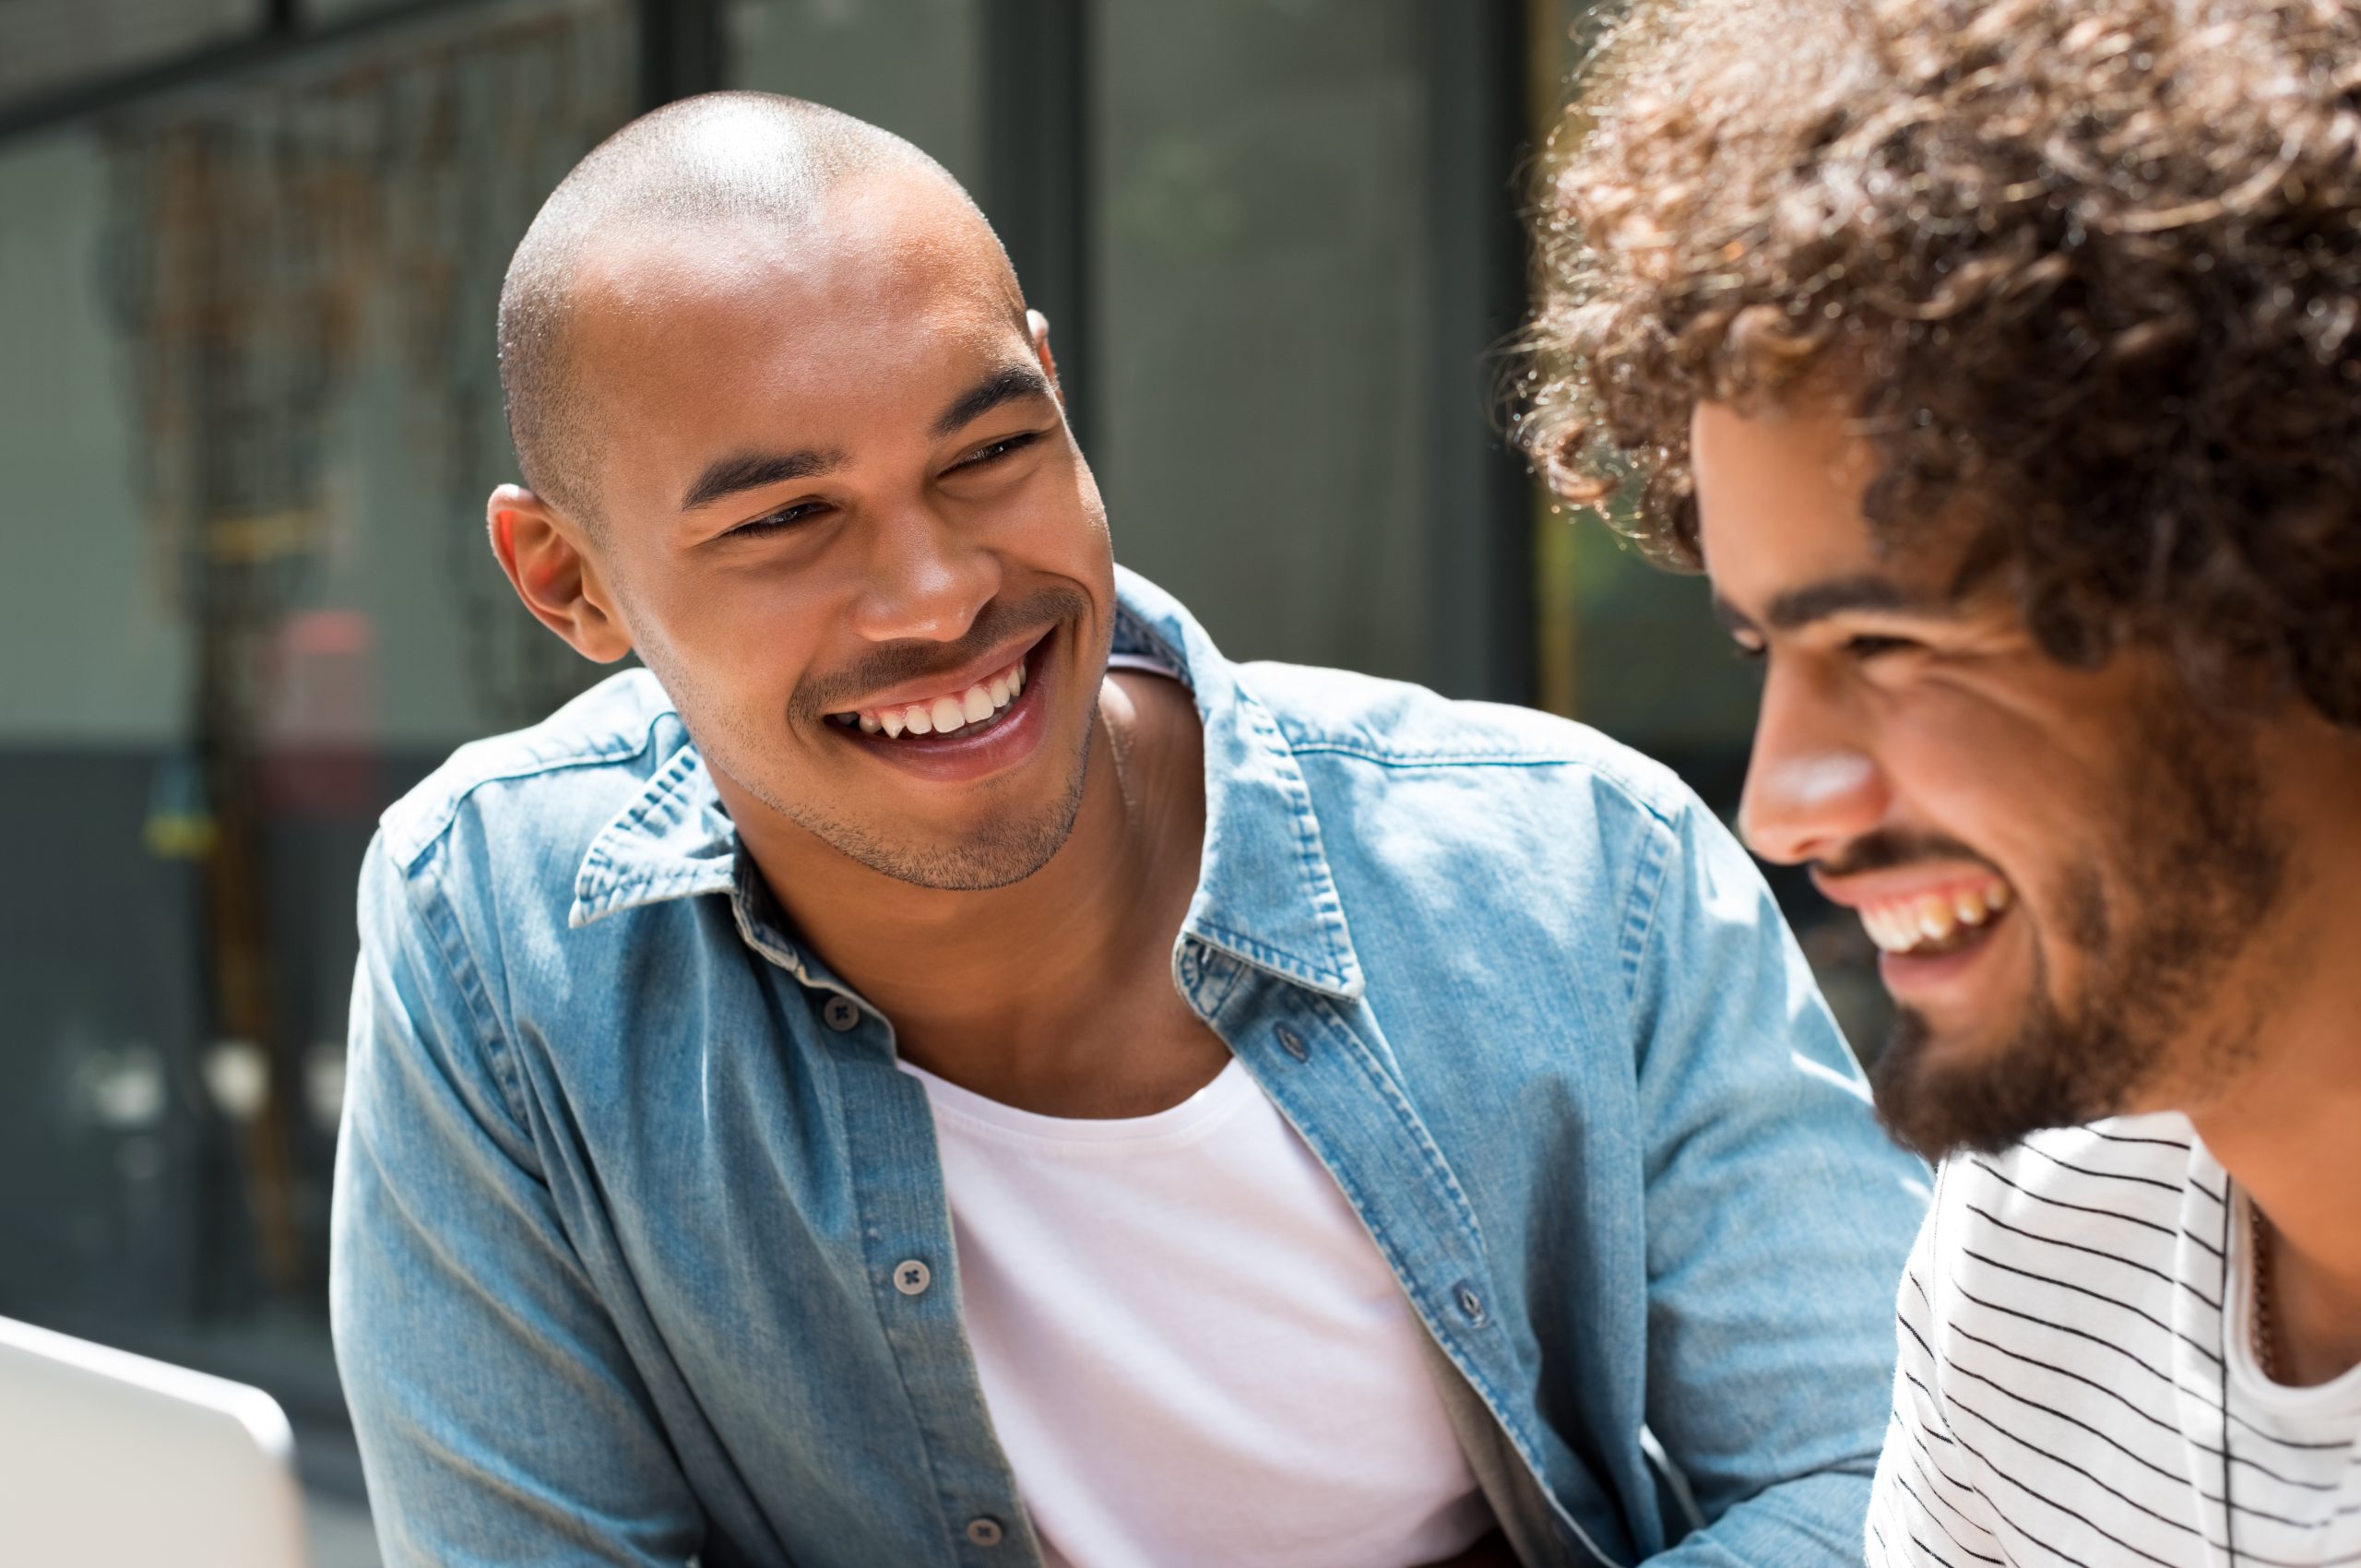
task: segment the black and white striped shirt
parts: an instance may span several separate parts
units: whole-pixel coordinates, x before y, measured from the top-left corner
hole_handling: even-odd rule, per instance
[[[2181,1117],[2162,1114],[2038,1134],[1999,1157],[1963,1155],[1948,1161],[1900,1291],[1896,1398],[1869,1514],[1867,1554],[1870,1564],[2073,1568],[2151,1564],[2266,1568],[2361,1563],[2361,1367],[2317,1388],[2293,1389],[2265,1380],[2251,1352],[2248,1207]]]

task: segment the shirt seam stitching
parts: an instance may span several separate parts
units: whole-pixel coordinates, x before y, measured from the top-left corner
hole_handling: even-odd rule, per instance
[[[555,773],[628,761],[646,754],[653,742],[654,727],[675,711],[668,707],[649,716],[635,742],[626,735],[595,751],[552,757],[535,757],[513,765],[495,767],[469,778],[466,783],[437,801],[430,812],[421,813],[433,826],[409,844],[407,834],[397,865],[407,872],[418,865],[427,852],[450,834],[462,809],[478,790],[492,785]]]
[[[1671,826],[1659,820],[1646,836],[1642,858],[1634,872],[1631,891],[1628,897],[1619,965],[1625,983],[1627,1027],[1636,1028],[1640,975],[1650,955],[1675,839]]]
[[[1328,754],[1347,756],[1388,767],[1465,766],[1570,766],[1597,771],[1586,758],[1543,751],[1461,749],[1427,752],[1398,751],[1334,740],[1312,739],[1288,742],[1291,749],[1299,754]]]
[[[413,887],[412,908],[434,938],[437,956],[476,1028],[477,1046],[492,1075],[513,1131],[528,1146],[539,1147],[527,1127],[521,1079],[474,953],[440,872],[421,861],[405,880]]]

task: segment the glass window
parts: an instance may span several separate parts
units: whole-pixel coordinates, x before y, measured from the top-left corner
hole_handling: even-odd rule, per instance
[[[1232,656],[1339,664],[1413,679],[1426,672],[1429,644],[1426,563],[1432,526],[1426,424],[1434,366],[1428,316],[1426,9],[1412,0],[1109,0],[1094,11],[1093,188],[1097,434],[1090,453],[1107,496],[1118,556],[1179,595]]]
[[[979,198],[983,193],[982,59],[984,0],[730,0],[725,14],[729,86],[810,99],[888,129],[929,152]]]
[[[349,1503],[359,1495],[324,1324],[326,1216],[352,968],[354,877],[378,813],[462,742],[541,715],[595,674],[519,612],[483,548],[482,497],[510,471],[491,328],[504,262],[550,185],[635,107],[637,14],[630,0],[506,3],[85,118],[0,145],[0,805],[20,827],[0,926],[0,1312],[264,1384],[290,1409],[311,1478],[338,1470]],[[349,1515],[336,1565],[374,1560]]]
[[[267,23],[267,0],[8,0],[0,6],[0,105],[10,105],[72,89],[90,81],[157,65],[196,50],[259,36]]]

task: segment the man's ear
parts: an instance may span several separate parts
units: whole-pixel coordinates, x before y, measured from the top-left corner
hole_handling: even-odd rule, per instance
[[[1062,409],[1066,405],[1050,341],[1050,324],[1046,315],[1038,310],[1028,308],[1026,314],[1029,339],[1040,365]]]
[[[632,640],[600,579],[595,564],[585,552],[577,523],[564,517],[541,498],[520,485],[502,484],[492,493],[487,505],[487,522],[492,551],[521,600],[533,615],[585,657],[600,663],[615,662],[632,651]]]

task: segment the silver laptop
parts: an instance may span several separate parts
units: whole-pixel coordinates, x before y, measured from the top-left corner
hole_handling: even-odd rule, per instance
[[[292,1474],[292,1433],[278,1404],[259,1390],[0,1318],[0,1564],[73,1564],[89,1568],[304,1568],[303,1499]]]

